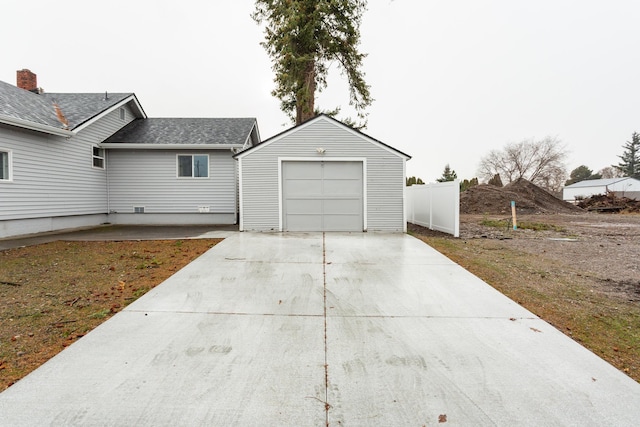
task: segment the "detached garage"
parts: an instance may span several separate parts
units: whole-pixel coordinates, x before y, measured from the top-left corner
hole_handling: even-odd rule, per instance
[[[235,156],[238,161],[239,177],[240,231],[383,231],[406,232],[404,199],[405,179],[405,163],[411,157],[326,115],[321,115],[273,137]]]

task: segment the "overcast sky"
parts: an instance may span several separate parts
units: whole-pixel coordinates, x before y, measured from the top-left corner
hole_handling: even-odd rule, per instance
[[[583,163],[595,171],[618,162],[623,145],[640,126],[640,0],[394,0],[370,0],[361,29],[361,51],[368,54],[363,67],[375,101],[369,111],[369,125],[364,132],[414,157],[407,163],[407,173],[434,182],[448,162],[461,179],[475,177],[479,159],[489,151],[526,138],[558,137],[569,149],[568,172]],[[149,117],[256,117],[263,140],[285,129],[291,125],[271,94],[273,76],[269,59],[259,43],[263,40],[262,31],[249,16],[254,8],[253,0],[111,0],[97,3],[84,0],[2,0],[0,80],[15,84],[15,71],[26,67],[37,74],[39,85],[49,92],[135,92]],[[340,104],[349,116],[347,86],[334,65],[328,89],[317,97],[320,108],[331,109]]]

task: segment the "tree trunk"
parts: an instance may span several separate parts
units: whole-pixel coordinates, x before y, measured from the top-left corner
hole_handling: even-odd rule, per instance
[[[296,126],[307,120],[314,117],[315,107],[315,92],[316,88],[315,75],[315,60],[311,60],[306,63],[304,74],[304,79],[296,97]]]

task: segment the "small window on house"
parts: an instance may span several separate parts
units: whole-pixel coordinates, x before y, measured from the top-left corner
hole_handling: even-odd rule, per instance
[[[120,108],[119,111],[120,118],[121,120],[125,120],[126,115],[125,114],[125,110],[124,108]]]
[[[93,165],[94,167],[104,169],[104,149],[94,146],[93,149]]]
[[[7,181],[11,180],[10,168],[11,164],[10,152],[6,151],[0,151],[0,181]]]
[[[178,155],[177,158],[178,177],[203,178],[208,178],[209,174],[209,155]]]
[[[143,213],[145,213],[145,207],[143,206],[134,206],[134,213],[138,214]]]

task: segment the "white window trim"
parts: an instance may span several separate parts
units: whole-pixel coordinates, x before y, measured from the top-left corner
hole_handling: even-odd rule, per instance
[[[210,154],[198,153],[180,153],[176,155],[176,178],[180,180],[191,180],[195,179],[200,180],[205,180],[210,179],[211,172],[210,168],[211,163]],[[195,156],[207,156],[207,177],[197,177],[193,176],[193,172],[195,168],[193,162]],[[179,176],[179,156],[187,156],[191,157],[192,161],[192,176]]]
[[[7,153],[8,157],[8,179],[0,179],[0,183],[6,183],[13,182],[13,155],[11,150],[5,149],[0,148],[0,152]]]
[[[91,164],[94,169],[105,170],[106,168],[106,154],[105,150],[97,145],[92,145],[91,152]],[[94,164],[94,160],[96,159],[101,159],[102,161],[103,166],[102,167],[96,166]],[[98,156],[94,155],[94,148],[96,148],[102,152],[102,156]]]

